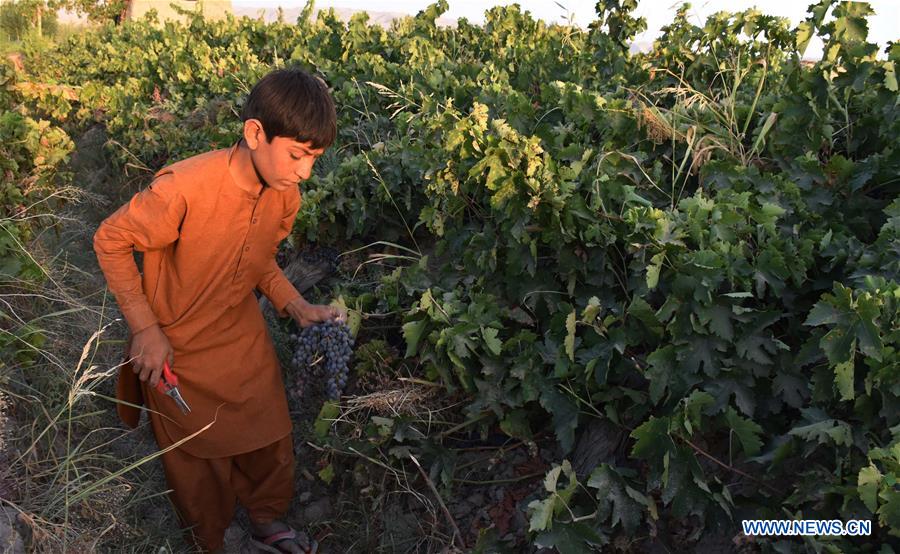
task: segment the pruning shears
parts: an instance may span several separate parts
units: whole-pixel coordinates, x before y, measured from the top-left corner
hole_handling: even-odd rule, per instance
[[[163,372],[157,384],[156,389],[160,392],[172,398],[176,403],[183,413],[187,414],[192,410],[183,398],[178,387],[178,378],[170,368],[167,359],[164,363]]]

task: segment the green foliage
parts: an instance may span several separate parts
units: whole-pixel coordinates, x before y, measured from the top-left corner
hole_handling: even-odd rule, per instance
[[[6,40],[17,41],[25,39],[31,32],[37,32],[38,18],[40,18],[40,35],[47,37],[56,36],[58,28],[58,17],[55,9],[49,6],[42,0],[14,0],[0,3],[0,31],[4,32]]]
[[[4,33],[7,40],[14,41],[21,40],[32,26],[31,18],[32,15],[31,10],[24,10],[22,4],[9,2],[0,5],[0,29]]]
[[[900,536],[898,529],[900,525],[900,497],[896,489],[898,476],[900,476],[900,442],[897,435],[900,429],[894,428],[894,439],[891,444],[881,448],[876,448],[868,453],[869,465],[860,469],[857,481],[858,485],[857,490],[860,498],[870,512],[878,517],[879,524],[889,529],[892,536]]]
[[[71,179],[71,175],[63,169],[75,145],[63,129],[44,119],[35,119],[23,105],[25,99],[17,85],[17,75],[10,66],[0,66],[0,108],[4,109],[0,117],[0,274],[6,279],[21,278],[32,283],[44,277],[28,250],[27,245],[37,232],[47,227],[48,223],[39,219],[59,207],[66,196],[61,190]]]
[[[0,334],[0,359],[6,360],[13,363],[27,365],[31,364],[38,359],[47,337],[41,329],[31,324],[21,324],[4,312],[0,312],[0,323],[4,324],[4,329],[8,328],[12,331]]]
[[[128,0],[55,0],[54,4],[57,4],[69,10],[77,13],[86,15],[89,20],[99,22],[111,22],[120,23],[128,4]]]

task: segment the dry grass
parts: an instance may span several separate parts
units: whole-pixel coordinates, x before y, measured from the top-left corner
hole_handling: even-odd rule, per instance
[[[129,509],[141,498],[151,498],[165,488],[158,475],[137,470],[159,455],[153,452],[135,460],[135,451],[152,450],[145,428],[133,433],[118,426],[111,390],[118,367],[119,341],[104,339],[110,330],[123,325],[100,307],[84,302],[72,306],[74,294],[63,294],[52,285],[64,283],[68,277],[57,273],[52,266],[44,265],[49,283],[37,291],[6,293],[12,288],[6,284],[0,299],[11,314],[28,318],[30,327],[40,328],[47,340],[42,347],[26,347],[33,358],[27,362],[12,363],[4,369],[0,383],[0,392],[4,397],[5,424],[18,432],[4,436],[5,463],[0,471],[0,483],[4,483],[3,503],[20,514],[18,520],[24,524],[30,549],[35,552],[92,552],[147,541],[158,542],[158,537],[148,537],[145,531],[127,521]],[[82,337],[89,329],[86,320],[91,321],[90,327],[99,326],[85,341]]]
[[[677,205],[690,176],[696,176],[703,166],[716,156],[733,159],[745,166],[762,163],[762,148],[769,132],[777,120],[778,114],[772,112],[767,115],[756,108],[765,88],[768,65],[765,59],[747,62],[738,58],[732,60],[727,68],[720,71],[716,78],[723,86],[703,92],[669,69],[654,69],[650,72],[662,74],[674,79],[675,85],[661,88],[647,94],[638,89],[631,89],[632,113],[638,127],[650,141],[657,145],[670,144],[672,149],[671,191],[667,192],[673,208]],[[738,116],[738,107],[743,101],[742,96],[752,94],[752,105],[744,118]],[[755,129],[750,128],[754,121],[761,122]],[[680,162],[676,157],[676,151],[682,152]]]
[[[186,551],[178,532],[167,528],[175,519],[164,496],[165,483],[155,458],[159,455],[146,426],[133,431],[120,427],[115,410],[114,383],[122,357],[125,328],[107,293],[91,247],[91,238],[100,215],[92,213],[98,196],[68,185],[49,192],[46,197],[14,215],[17,223],[40,216],[43,230],[28,244],[15,243],[21,255],[31,259],[39,270],[40,282],[4,276],[0,284],[0,345],[4,345],[0,370],[0,509],[15,515],[29,552],[157,551],[161,545],[175,545],[170,551]],[[66,203],[46,214],[37,214],[38,207],[64,194]],[[86,182],[91,177],[76,169],[76,175]]]
[[[380,415],[414,415],[427,411],[435,396],[435,389],[431,387],[425,387],[418,384],[390,390],[378,391],[368,394],[348,399],[346,415],[358,410],[365,410],[374,412]]]

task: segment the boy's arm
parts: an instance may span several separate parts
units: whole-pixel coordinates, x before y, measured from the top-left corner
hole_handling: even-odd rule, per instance
[[[102,222],[93,237],[94,251],[108,284],[133,335],[157,323],[157,319],[142,288],[142,280],[133,256],[133,250],[144,252],[163,248],[178,239],[180,226],[186,209],[185,199],[175,188],[172,174],[163,174],[155,179],[147,188],[134,195],[128,203],[122,206]]]
[[[289,314],[285,310],[286,306],[302,296],[286,277],[276,261],[274,255],[269,258],[264,272],[256,286],[259,291],[267,297],[274,307],[279,317],[285,317]],[[300,206],[298,194],[297,199],[289,209],[287,214],[283,216],[277,237],[277,245],[290,234]]]

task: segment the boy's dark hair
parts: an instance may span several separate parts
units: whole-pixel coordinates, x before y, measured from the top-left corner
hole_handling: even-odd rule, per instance
[[[296,68],[274,70],[263,77],[253,88],[242,109],[241,120],[258,119],[262,124],[268,143],[276,136],[289,137],[301,142],[311,141],[314,149],[327,148],[333,143],[336,135],[336,114],[333,101],[325,83],[319,78]]]

